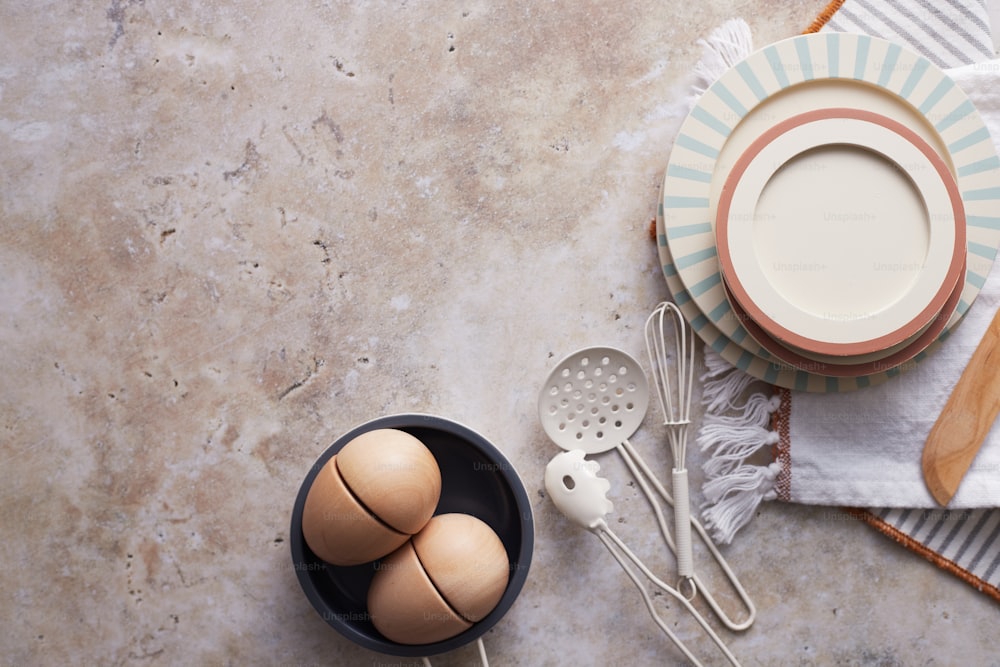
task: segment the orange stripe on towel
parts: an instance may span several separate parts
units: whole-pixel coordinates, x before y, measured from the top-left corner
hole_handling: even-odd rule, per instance
[[[804,30],[802,34],[806,34],[815,33],[822,29],[833,16],[844,4],[845,0],[831,0],[812,23]]]
[[[791,404],[792,394],[788,388],[775,387],[776,394],[780,399],[779,408],[771,415],[771,429],[778,433],[778,442],[772,448],[772,459],[780,464],[780,469],[775,481],[775,490],[779,501],[792,502],[791,496],[792,474],[790,424],[792,408]]]

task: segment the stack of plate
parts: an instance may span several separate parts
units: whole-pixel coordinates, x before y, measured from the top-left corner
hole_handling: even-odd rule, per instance
[[[795,37],[758,51],[720,77],[699,100],[680,129],[667,167],[657,223],[660,255],[667,284],[677,304],[703,340],[734,366],[775,385],[807,391],[845,391],[882,382],[931,354],[966,312],[985,281],[1000,245],[1000,162],[988,131],[969,99],[950,78],[926,59],[895,44],[866,36],[833,33]]]

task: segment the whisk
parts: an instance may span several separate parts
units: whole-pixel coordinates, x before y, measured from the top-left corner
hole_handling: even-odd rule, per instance
[[[687,582],[692,597],[697,593],[693,564],[688,476],[685,462],[695,361],[694,357],[695,347],[693,338],[679,309],[674,303],[665,301],[659,304],[646,320],[645,339],[654,383],[656,387],[673,458],[672,481],[674,516],[674,528],[678,574],[682,581]],[[672,328],[674,345],[672,356],[667,343],[667,328]],[[669,362],[673,355],[673,370]]]

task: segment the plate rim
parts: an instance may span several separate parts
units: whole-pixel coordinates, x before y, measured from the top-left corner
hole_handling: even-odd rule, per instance
[[[807,357],[794,350],[790,349],[764,329],[758,327],[749,316],[745,317],[750,323],[747,327],[749,334],[771,355],[800,370],[824,377],[847,378],[855,378],[875,375],[913,362],[915,358],[929,348],[942,334],[957,306],[961,296],[961,289],[956,285],[940,313],[936,314],[927,329],[918,333],[910,343],[898,351],[879,359],[854,363],[839,363]],[[738,304],[733,304],[734,311],[741,316]]]

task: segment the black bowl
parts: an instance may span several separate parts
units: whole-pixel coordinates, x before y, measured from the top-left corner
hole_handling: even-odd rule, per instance
[[[534,539],[532,510],[523,485],[512,465],[496,447],[479,434],[460,424],[438,417],[419,414],[404,414],[380,418],[358,426],[335,441],[317,460],[304,479],[295,502],[291,520],[290,540],[292,560],[299,582],[312,605],[327,623],[350,640],[366,648],[390,655],[411,657],[436,655],[455,649],[479,638],[499,621],[514,603],[526,580],[532,556]],[[435,514],[458,512],[478,517],[493,529],[505,546],[510,566],[510,575],[507,587],[497,606],[484,618],[462,633],[443,641],[418,645],[399,644],[386,638],[373,626],[367,610],[367,591],[380,561],[354,566],[334,566],[320,559],[309,548],[302,534],[302,511],[308,491],[322,466],[351,440],[362,433],[381,428],[400,429],[419,439],[434,455],[442,475],[442,490]]]

